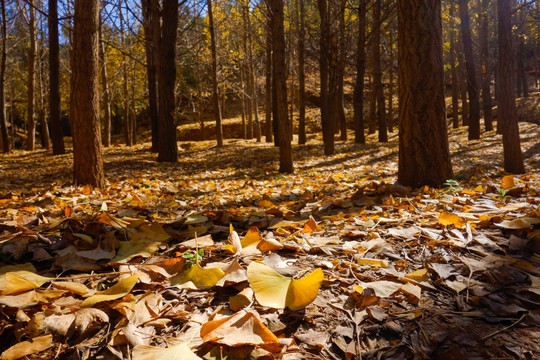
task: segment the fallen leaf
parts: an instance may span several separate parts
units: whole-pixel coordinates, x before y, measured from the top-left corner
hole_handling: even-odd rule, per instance
[[[186,344],[178,344],[180,345],[175,345],[165,348],[161,348],[145,345],[138,345],[133,348],[131,356],[132,360],[201,360],[203,359],[194,354]]]
[[[33,338],[31,341],[24,341],[12,346],[3,352],[0,356],[0,360],[14,360],[30,355],[43,351],[53,346],[52,335],[50,334],[45,335]]]
[[[501,180],[501,185],[502,189],[506,190],[512,188],[516,186],[515,183],[514,177],[511,175],[506,175],[508,176],[504,176]]]
[[[385,298],[389,297],[397,291],[401,289],[402,284],[384,280],[377,281],[366,283],[362,282],[358,285],[354,286],[353,290],[361,294],[367,288],[372,289],[377,297]]]
[[[34,273],[28,271],[22,270],[23,271],[8,272],[0,276],[0,295],[10,295],[19,293],[38,288],[45,283],[51,281],[51,278],[44,277]]]
[[[311,234],[314,232],[321,231],[322,229],[316,222],[312,216],[310,216],[308,220],[304,225],[304,227],[302,231],[300,232],[305,233]]]
[[[356,260],[359,265],[367,265],[376,267],[380,267],[387,268],[388,264],[388,260],[378,259],[360,258]]]
[[[518,219],[510,220],[506,220],[496,224],[494,224],[498,227],[506,229],[511,229],[515,230],[524,229],[528,229],[532,227],[532,224],[526,220],[522,218],[516,218]]]
[[[428,270],[426,269],[419,269],[411,273],[405,275],[405,277],[418,281],[426,281],[429,279],[428,274]]]
[[[137,282],[138,278],[138,274],[135,274],[121,280],[116,284],[112,286],[108,289],[103,291],[98,292],[94,295],[86,299],[82,302],[81,307],[91,307],[97,303],[105,301],[115,300],[124,296],[128,294]]]
[[[247,287],[239,293],[237,295],[230,297],[229,301],[229,305],[230,309],[234,311],[238,311],[248,306],[252,303],[253,299],[254,292],[253,291],[250,287]]]
[[[250,263],[247,269],[248,280],[255,294],[256,299],[261,305],[276,308],[283,308],[287,307],[292,310],[302,309],[315,300],[324,276],[322,269],[318,268],[302,278],[297,280],[292,278],[286,277],[278,273],[270,267],[265,264],[255,261]]]
[[[170,279],[171,285],[176,286],[180,288],[197,289],[202,289],[209,288],[213,286],[224,276],[224,272],[219,268],[203,268],[198,264],[194,264],[192,267],[185,271]]]
[[[466,225],[467,221],[463,218],[455,214],[445,212],[441,212],[438,219],[438,223],[444,226],[454,225],[457,228],[461,228]]]

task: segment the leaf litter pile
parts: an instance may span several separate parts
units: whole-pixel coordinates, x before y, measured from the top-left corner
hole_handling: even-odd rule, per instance
[[[501,171],[502,153],[500,134],[488,133],[482,141],[465,141],[465,129],[451,130],[451,150],[455,176],[441,188],[410,189],[395,184],[397,169],[397,139],[394,133],[389,144],[378,144],[370,137],[368,146],[338,143],[338,156],[322,157],[320,144],[313,139],[305,146],[295,146],[296,174],[277,174],[277,150],[268,144],[229,140],[223,149],[216,149],[211,142],[183,142],[178,164],[157,164],[146,143],[132,148],[115,147],[105,151],[108,186],[103,189],[70,186],[71,154],[53,158],[43,151],[2,154],[0,206],[0,359],[265,359],[540,358],[540,189],[538,125],[521,123],[525,163],[529,173],[512,176]]]

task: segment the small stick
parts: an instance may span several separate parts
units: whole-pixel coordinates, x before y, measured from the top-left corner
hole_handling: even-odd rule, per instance
[[[482,338],[482,341],[484,341],[491,337],[492,337],[507,330],[511,328],[517,324],[524,319],[527,314],[528,313],[525,313],[515,322],[512,324],[504,328],[487,335]]]
[[[131,271],[123,271],[121,272],[113,272],[97,274],[84,274],[67,277],[58,277],[51,280],[51,281],[62,280],[72,280],[84,278],[93,278],[97,277],[114,275],[127,274],[134,273]]]

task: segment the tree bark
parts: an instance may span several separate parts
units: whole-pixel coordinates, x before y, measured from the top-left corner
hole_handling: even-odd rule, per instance
[[[488,10],[489,0],[481,0],[479,13],[480,15],[479,37],[480,47],[481,67],[482,83],[482,104],[485,130],[489,131],[493,130],[492,119],[492,106],[490,86],[490,65],[488,62],[489,58],[488,35]]]
[[[208,16],[209,21],[210,43],[211,47],[212,69],[212,97],[213,107],[216,124],[216,132],[217,146],[222,147],[224,142],[223,135],[222,119],[220,105],[219,100],[219,96],[217,66],[217,52],[214,20],[213,19],[212,4],[212,0],[207,0]]]
[[[159,40],[160,32],[159,5],[157,0],[142,0],[143,23],[145,35],[146,69],[148,85],[149,114],[151,123],[152,141],[151,152],[157,152],[159,145],[159,116],[158,109],[157,86],[156,61],[157,49],[157,44]]]
[[[400,184],[416,187],[423,185],[439,186],[453,176],[451,166],[447,134],[444,92],[444,79],[442,41],[441,0],[398,0],[398,54],[399,102],[399,149],[398,180]]]
[[[519,174],[525,171],[521,152],[519,132],[515,99],[514,84],[515,82],[512,51],[512,26],[511,22],[512,6],[511,0],[498,0],[498,50],[497,79],[496,83],[497,89],[497,117],[499,124],[502,124],[504,163],[504,168],[506,172]]]
[[[389,30],[389,75],[388,98],[388,129],[391,134],[394,130],[394,118],[395,120],[393,106],[394,82],[394,58],[393,47],[394,41],[393,30],[391,27]]]
[[[469,119],[468,123],[469,127],[468,140],[480,139],[480,108],[478,92],[478,87],[475,68],[472,44],[472,37],[470,27],[470,20],[468,6],[469,0],[459,0],[459,11],[461,22],[461,30],[462,34],[466,68],[467,72],[467,86],[469,97]]]
[[[469,102],[467,94],[467,79],[465,62],[463,52],[463,42],[460,37],[458,44],[457,58],[458,60],[458,78],[461,103],[462,122],[460,123],[464,126],[469,126]]]
[[[529,95],[527,80],[523,60],[526,55],[525,52],[525,46],[524,41],[522,37],[520,37],[518,46],[516,60],[517,58],[517,78],[518,82],[517,85],[518,93],[518,97],[524,96],[526,99]]]
[[[451,73],[452,91],[452,124],[454,129],[459,128],[459,97],[460,83],[458,79],[458,71],[456,63],[456,32],[455,27],[454,8],[454,4],[451,2],[449,3],[450,9],[449,13],[450,17],[450,60]]]
[[[372,31],[373,39],[373,49],[372,53],[374,84],[374,90],[376,99],[377,107],[378,141],[381,142],[388,142],[387,129],[387,122],[386,117],[384,96],[382,84],[381,55],[380,49],[381,35],[381,0],[375,0],[373,11],[373,33]]]
[[[36,62],[36,55],[37,51],[36,38],[35,9],[33,0],[29,0],[28,4],[29,6],[29,26],[30,46],[28,56],[28,69],[27,102],[28,120],[26,146],[26,150],[35,150],[35,141],[36,123],[35,104]]]
[[[272,46],[271,27],[271,24],[269,24],[267,32],[266,46],[265,67],[266,72],[265,73],[265,142],[273,142],[273,133],[272,114],[273,110],[272,99]]]
[[[340,140],[347,141],[347,126],[344,103],[344,80],[346,60],[345,31],[345,11],[347,3],[346,0],[341,0],[338,5],[339,9],[338,23],[339,29],[339,43],[337,63],[337,91],[335,105],[337,120],[339,124],[340,134]]]
[[[158,67],[157,80],[158,78],[158,85],[159,133],[159,138],[158,161],[163,162],[176,162],[178,159],[178,153],[176,133],[176,111],[175,96],[176,74],[176,48],[178,21],[178,0],[163,0],[161,27],[161,35],[158,44],[158,51],[159,55],[157,63]]]
[[[305,52],[305,13],[304,0],[298,0],[299,12],[299,22],[298,45],[297,43],[298,51],[298,66],[299,88],[299,115],[298,144],[304,144],[307,142],[306,129],[305,106],[305,58],[304,60]]]
[[[2,44],[0,62],[0,134],[0,138],[3,152],[8,153],[11,148],[9,140],[7,122],[5,90],[5,76],[7,56],[7,23],[5,5],[5,0],[0,0],[0,4],[2,17],[1,29],[2,35]]]
[[[324,155],[333,155],[335,151],[334,142],[334,131],[333,120],[329,113],[329,60],[330,26],[328,12],[328,4],[327,0],[317,0],[318,8],[321,20],[320,29],[320,56],[319,60],[320,70],[320,105],[322,129],[323,134],[324,150]]]
[[[106,61],[105,48],[102,31],[102,25],[100,21],[99,34],[99,55],[101,63],[101,76],[103,92],[102,107],[104,111],[103,132],[102,137],[103,145],[107,147],[111,146],[111,115],[108,80]]]
[[[65,154],[65,147],[63,137],[63,131],[61,117],[60,88],[59,63],[59,42],[58,17],[57,0],[49,0],[49,19],[48,23],[49,37],[49,115],[53,155],[58,155]]]
[[[292,157],[292,149],[290,135],[291,129],[291,125],[288,120],[287,111],[287,95],[286,78],[285,49],[283,0],[269,0],[270,3],[272,24],[272,53],[273,75],[272,73],[273,85],[274,121],[278,123],[279,133],[279,139],[280,159],[279,172],[284,173],[291,173],[294,171]]]
[[[356,76],[353,99],[355,136],[355,143],[365,144],[364,123],[364,115],[363,111],[364,103],[364,87],[365,65],[365,57],[366,59],[365,51],[366,29],[366,0],[359,0],[358,17],[358,27],[359,25],[357,40],[356,71]]]
[[[98,33],[99,23],[99,0],[75,0],[73,47],[72,54],[72,80],[71,114],[73,134],[74,181],[78,185],[87,184],[98,187],[104,187],[105,181],[101,144],[99,109],[99,71],[98,66],[99,62],[98,53],[99,37]]]

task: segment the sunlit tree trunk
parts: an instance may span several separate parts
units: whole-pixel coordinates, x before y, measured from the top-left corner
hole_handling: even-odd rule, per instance
[[[29,8],[29,26],[30,46],[28,56],[28,63],[27,106],[28,118],[27,129],[26,150],[35,150],[35,144],[36,121],[35,106],[36,61],[37,46],[36,43],[36,26],[34,2],[33,0],[29,0],[28,4]]]
[[[488,10],[489,0],[480,0],[480,9],[479,13],[480,17],[479,37],[481,64],[482,86],[482,104],[485,130],[490,132],[493,128],[492,121],[492,106],[490,86],[490,65],[488,62],[489,58],[488,35]]]
[[[476,74],[472,44],[472,38],[470,26],[470,19],[468,7],[469,0],[459,0],[459,11],[461,22],[461,29],[462,35],[466,69],[467,71],[467,86],[469,98],[469,122],[468,120],[469,129],[468,136],[469,140],[480,139],[480,108],[478,90],[478,84]]]
[[[102,154],[99,109],[99,68],[98,48],[99,38],[98,32],[99,24],[99,13],[100,7],[99,0],[76,0],[75,4],[72,61],[72,72],[70,116],[72,120],[73,138],[74,182],[79,185],[87,184],[102,188],[105,184]]]
[[[214,115],[216,123],[216,134],[217,146],[219,147],[223,146],[224,141],[223,136],[222,118],[220,105],[219,101],[219,97],[217,65],[217,50],[216,43],[215,26],[213,17],[212,6],[212,0],[207,0],[207,6],[209,23],[210,41],[211,50],[212,66],[212,71],[211,75],[212,79],[212,99]]]
[[[399,99],[399,147],[398,180],[400,184],[416,187],[424,185],[439,186],[452,176],[447,133],[444,91],[444,80],[442,39],[441,0],[398,0],[398,59]]]
[[[504,163],[504,170],[510,173],[522,173],[525,171],[521,152],[519,132],[515,99],[514,84],[515,82],[512,51],[512,26],[511,22],[512,6],[512,0],[497,0],[498,10],[498,56],[496,85],[497,89],[497,117],[499,124],[502,124]]]
[[[358,17],[358,27],[359,25],[357,40],[356,76],[353,101],[354,111],[355,143],[365,144],[364,125],[364,115],[363,111],[364,103],[364,87],[365,65],[365,57],[366,59],[365,51],[366,29],[366,0],[359,0]]]
[[[7,55],[7,23],[5,5],[5,0],[0,0],[2,20],[1,26],[2,38],[2,45],[0,59],[0,134],[0,138],[3,152],[6,153],[10,151],[10,145],[8,133],[6,108],[5,87],[5,78]]]
[[[58,20],[57,0],[49,0],[49,17],[48,21],[49,41],[49,115],[53,155],[60,155],[65,153],[65,149],[63,137],[63,131],[61,119],[60,86],[60,79],[59,72],[60,68],[59,61],[59,43]]]
[[[286,173],[291,173],[294,171],[292,157],[292,149],[290,137],[291,127],[288,120],[287,113],[287,96],[286,77],[285,48],[283,4],[283,0],[269,0],[271,12],[272,46],[273,92],[274,113],[273,115],[274,121],[278,123],[279,135],[280,163],[279,168],[279,172]]]

